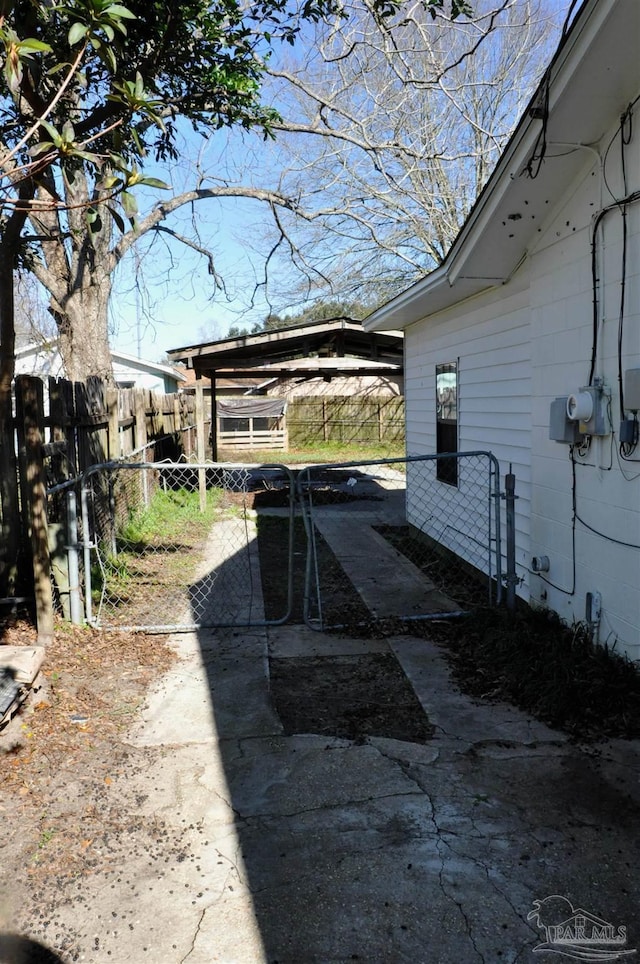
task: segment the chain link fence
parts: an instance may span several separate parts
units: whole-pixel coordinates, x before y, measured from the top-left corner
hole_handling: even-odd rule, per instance
[[[147,463],[126,462],[95,466],[85,474],[80,483],[80,515],[85,618],[99,627],[153,631],[184,630],[210,627],[263,625],[287,621],[291,603],[291,560],[286,558],[281,577],[286,588],[280,610],[266,620],[262,595],[256,522],[255,499],[263,492],[277,490],[285,518],[292,516],[294,487],[290,472],[285,466],[255,466],[239,464]]]
[[[304,621],[313,628],[347,627],[375,619],[401,619],[448,618],[501,600],[500,503],[498,463],[490,453],[481,452],[307,467],[298,477],[299,499],[304,512],[308,544],[304,606]]]
[[[477,452],[310,466],[295,471],[278,464],[117,461],[100,465],[49,490],[49,536],[56,596],[65,618],[106,628],[156,631],[305,622],[314,629],[347,628],[378,620],[444,619],[502,601],[499,465],[491,453]]]

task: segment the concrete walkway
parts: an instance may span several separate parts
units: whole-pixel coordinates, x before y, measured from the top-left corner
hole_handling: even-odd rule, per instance
[[[533,951],[546,937],[528,916],[537,902],[554,895],[627,931],[626,949],[640,947],[638,908],[639,745],[620,743],[585,751],[509,706],[472,703],[456,690],[437,647],[407,636],[373,641],[327,637],[296,626],[267,632],[184,635],[176,638],[182,660],[155,691],[130,736],[134,769],[109,789],[124,812],[135,806],[152,842],[143,847],[134,837],[122,865],[99,872],[77,892],[71,883],[61,887],[59,904],[47,933],[72,934],[79,960],[99,964],[149,961],[158,964],[334,964],[356,961],[372,964],[462,964],[559,960],[557,955]],[[396,654],[437,730],[431,742],[419,745],[378,738],[359,743],[305,734],[285,738],[270,699],[268,658],[390,650]],[[570,906],[558,900],[546,905],[555,913]]]
[[[299,625],[266,630],[205,632],[174,637],[180,660],[152,693],[129,736],[128,756],[105,791],[128,833],[104,845],[104,864],[78,886],[72,881],[61,881],[57,905],[45,924],[34,922],[33,936],[73,948],[71,959],[93,964],[348,964],[505,964],[609,959],[640,947],[639,891],[640,745],[620,742],[583,749],[512,707],[472,701],[456,690],[439,647],[408,635],[368,641],[320,634]],[[425,745],[380,738],[352,741],[304,733],[285,737],[270,694],[269,659],[363,654],[394,652],[436,730]],[[583,916],[587,943],[541,946],[554,932],[543,929],[570,919],[575,909]],[[597,944],[588,944],[592,915],[613,926]]]

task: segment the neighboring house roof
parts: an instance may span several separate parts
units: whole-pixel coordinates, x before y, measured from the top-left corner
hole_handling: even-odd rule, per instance
[[[494,170],[442,265],[364,320],[368,331],[402,328],[487,289],[508,282],[545,225],[555,203],[567,191],[594,149],[590,145],[597,143],[638,93],[640,70],[638,39],[640,35],[640,1],[628,0],[586,0],[561,43],[536,92]],[[535,158],[543,147],[546,153],[539,165]],[[532,161],[531,175],[526,170]]]
[[[128,369],[137,369],[156,373],[170,377],[181,383],[186,382],[186,377],[184,372],[172,366],[143,359],[113,350],[110,350],[115,371],[118,365]]]
[[[261,373],[263,377],[289,376],[295,373],[303,374],[320,369],[319,359],[327,359],[327,367],[335,374],[348,370],[348,374],[359,372],[363,374],[401,373],[403,365],[403,336],[401,332],[388,332],[376,334],[366,331],[362,323],[336,319],[236,337],[172,350],[167,353],[172,360],[181,362],[203,374],[215,372],[216,377],[252,378]],[[350,363],[350,359],[359,359],[359,364],[354,368]]]
[[[64,368],[58,346],[57,338],[47,341],[31,344],[17,350],[15,354],[17,368],[22,369],[29,367],[32,374],[51,375],[57,377],[64,377]],[[119,376],[125,376],[137,372],[154,374],[164,379],[169,379],[179,383],[187,381],[183,372],[171,366],[146,360],[124,353],[112,350],[111,355],[114,368],[114,375],[117,381]]]

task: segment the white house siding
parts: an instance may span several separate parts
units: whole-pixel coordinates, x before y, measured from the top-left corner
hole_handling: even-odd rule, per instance
[[[519,574],[523,581],[520,591],[524,593],[527,582],[529,549],[531,418],[531,345],[528,291],[522,276],[508,294],[505,289],[475,298],[408,328],[405,333],[405,391],[407,418],[407,451],[410,456],[436,452],[435,389],[435,372],[437,364],[458,361],[458,423],[460,451],[491,451],[500,462],[501,491],[510,465],[515,475],[518,498],[516,507],[517,559]],[[433,484],[439,491],[446,517],[457,504],[457,530],[469,530],[469,547],[461,553],[476,565],[478,561],[472,546],[475,530],[469,506],[470,475],[477,479],[471,464],[465,460],[458,490],[434,479]],[[408,517],[410,522],[447,543],[424,517],[425,507],[415,477],[418,470],[410,468],[408,484]]]
[[[588,453],[575,459],[575,501],[578,518],[575,525],[575,580],[573,538],[573,475],[569,446],[548,440],[550,401],[588,385],[591,361],[592,314],[591,243],[595,216],[613,200],[600,174],[599,163],[591,164],[586,153],[584,176],[576,182],[575,191],[557,206],[531,257],[531,300],[533,419],[531,554],[549,556],[550,568],[545,577],[531,576],[531,598],[558,611],[567,621],[584,620],[587,592],[601,592],[603,616],[598,637],[637,660],[640,656],[640,451],[633,453],[634,463],[621,461],[618,449],[619,407],[617,354],[622,272],[622,217],[617,209],[606,215],[596,236],[600,307],[600,330],[595,376],[601,376],[611,394],[610,421],[613,432],[594,440]],[[640,366],[640,206],[637,202],[627,207],[627,274],[622,349],[622,370]],[[608,185],[619,197],[640,189],[640,139],[637,135],[626,151],[627,188],[623,192],[618,139],[607,155],[605,172]],[[603,157],[615,133],[613,129],[602,139],[601,150]]]
[[[598,638],[634,659],[640,658],[640,445],[626,462],[619,455],[618,343],[623,254],[622,215],[613,200],[640,191],[640,135],[626,147],[626,187],[622,179],[619,137],[614,126],[599,144],[605,172],[593,152],[584,148],[584,172],[557,204],[550,198],[549,213],[522,267],[508,284],[434,315],[406,329],[407,448],[410,455],[436,451],[435,368],[438,363],[459,361],[459,450],[488,449],[500,460],[502,481],[510,463],[516,476],[518,593],[554,610],[569,622],[585,620],[587,593],[601,593],[603,611]],[[606,436],[593,439],[588,453],[575,455],[575,471],[569,445],[549,440],[550,403],[589,384],[592,348],[593,295],[591,249],[595,219],[606,206],[613,209],[601,220],[596,238],[599,309],[599,333],[595,376],[601,376],[611,398]],[[640,368],[640,204],[635,200],[627,206],[626,290],[622,339],[622,369]],[[414,524],[425,526],[425,518],[409,480],[408,516]],[[533,556],[549,556],[550,568],[544,575],[531,572]],[[450,486],[442,485],[445,505],[455,496]]]

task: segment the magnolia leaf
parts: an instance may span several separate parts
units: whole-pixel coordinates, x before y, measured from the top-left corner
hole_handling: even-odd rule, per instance
[[[18,43],[21,50],[25,49],[40,52],[50,52],[52,48],[50,45],[42,41],[32,38],[28,38]]]
[[[63,142],[62,138],[58,132],[49,122],[45,120],[41,120],[40,123],[45,129],[49,134],[52,140],[55,147],[60,148]]]
[[[101,190],[110,190],[116,187],[120,187],[123,183],[122,179],[114,175],[109,175],[102,179],[97,186]]]
[[[79,150],[71,150],[67,153],[74,157],[80,158],[92,164],[98,165],[102,163],[103,158],[99,155],[95,153]]]
[[[124,190],[119,197],[126,215],[131,219],[138,213],[138,208],[136,199],[134,195]]]
[[[53,150],[55,146],[51,141],[43,141],[31,147],[29,150],[30,155],[35,158],[41,154],[47,153]]]
[[[170,185],[163,181],[159,179],[152,177],[141,177],[137,183],[143,185],[163,190],[170,190]]]
[[[105,13],[111,16],[127,19],[138,19],[137,16],[125,7],[117,4],[113,4],[106,8]]]
[[[115,74],[117,66],[115,55],[111,47],[109,45],[104,51],[104,56],[111,71]]]
[[[52,76],[63,71],[68,72],[70,65],[68,62],[63,62],[53,66],[46,72],[46,76]]]
[[[102,219],[100,216],[100,212],[93,208],[89,208],[87,212],[87,223],[89,226],[89,230],[92,234],[96,234],[102,230]],[[89,212],[91,212],[91,218],[90,220]]]
[[[118,211],[110,205],[106,205],[107,210],[109,211],[114,221],[122,234],[126,234],[126,226],[124,221]]]
[[[15,61],[7,57],[4,68],[4,72],[8,87],[12,93],[17,93],[20,87],[23,74],[21,65],[18,59]]]
[[[69,45],[73,46],[86,37],[89,30],[88,25],[77,22],[72,25],[69,31],[68,38]]]

